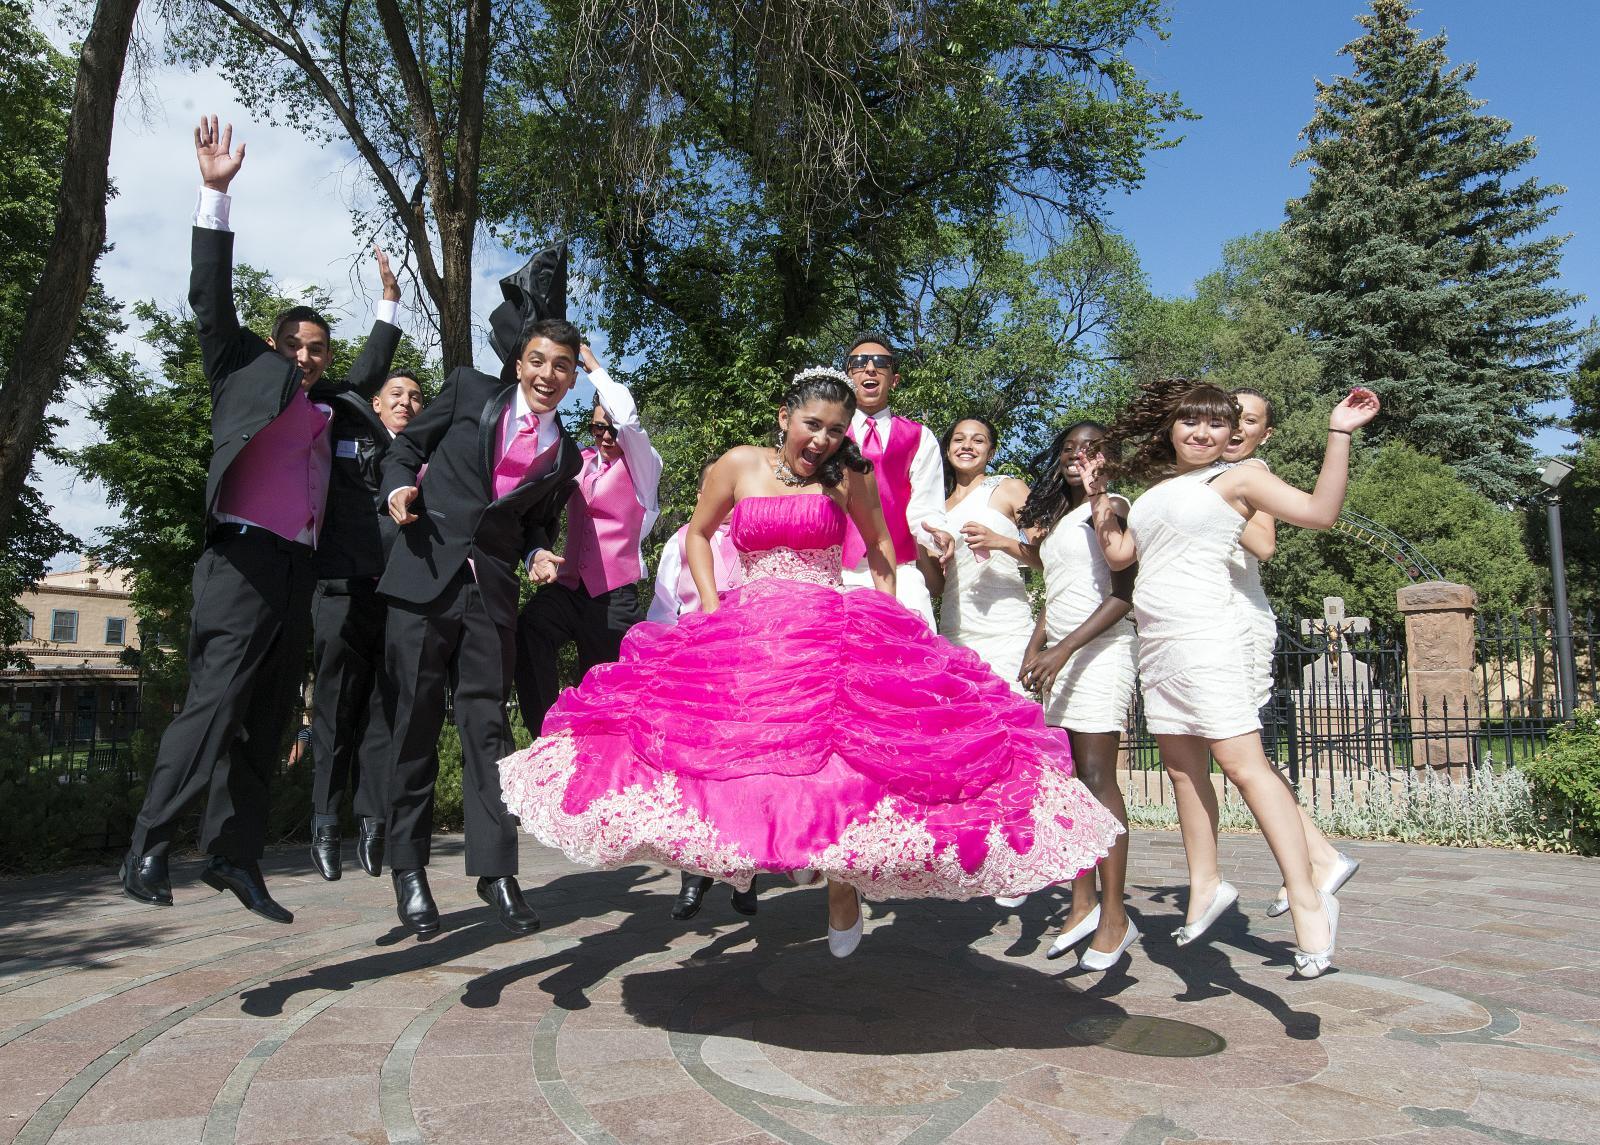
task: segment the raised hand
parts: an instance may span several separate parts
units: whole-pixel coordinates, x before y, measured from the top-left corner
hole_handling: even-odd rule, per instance
[[[398,282],[390,266],[389,260],[384,251],[375,244],[373,248],[378,266],[382,288],[382,296],[385,301],[398,302],[402,299]]]
[[[591,348],[586,342],[580,345],[580,364],[587,373],[594,373],[601,368]]]
[[[231,123],[220,127],[217,115],[202,117],[194,133],[196,154],[204,186],[220,193],[226,193],[233,178],[238,174],[245,157],[245,144],[241,143],[236,150],[232,150],[232,132]]]
[[[1106,494],[1110,488],[1105,472],[1106,460],[1103,454],[1097,453],[1091,455],[1080,451],[1077,455],[1077,462],[1082,479],[1085,495],[1091,497]]]
[[[1369,424],[1381,410],[1380,401],[1374,392],[1364,387],[1358,386],[1331,412],[1329,426],[1331,430],[1347,433]]]

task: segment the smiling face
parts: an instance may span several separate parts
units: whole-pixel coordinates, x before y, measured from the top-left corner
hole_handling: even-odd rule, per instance
[[[1058,459],[1059,472],[1068,486],[1081,489],[1083,484],[1083,476],[1080,461],[1085,461],[1104,452],[1105,432],[1097,426],[1084,425],[1074,428],[1065,438]]]
[[[855,391],[859,410],[870,417],[888,406],[892,392],[900,379],[889,348],[879,343],[868,341],[856,346],[846,358],[846,373]]]
[[[1173,449],[1177,468],[1180,472],[1199,468],[1220,460],[1236,429],[1236,423],[1220,414],[1181,410],[1169,429],[1169,440]]]
[[[276,335],[267,342],[276,352],[299,367],[302,373],[302,389],[309,389],[321,378],[331,361],[331,348],[328,333],[317,323],[304,320],[290,320],[282,323]]]
[[[1241,408],[1239,425],[1226,448],[1224,456],[1227,461],[1236,461],[1248,458],[1273,435],[1273,428],[1269,422],[1269,413],[1266,402],[1256,394],[1239,393],[1234,395]]]
[[[995,445],[988,427],[978,420],[968,419],[957,423],[951,431],[946,457],[954,471],[961,476],[981,475],[985,470],[995,451]]]
[[[424,405],[422,390],[416,381],[406,376],[396,376],[388,379],[372,401],[372,406],[386,428],[392,433],[399,434]]]
[[[516,375],[530,410],[541,415],[552,413],[575,384],[577,356],[571,348],[547,337],[537,336],[529,339],[516,365]]]
[[[796,476],[811,479],[844,442],[851,416],[843,403],[817,398],[805,402],[792,410],[785,407],[779,410],[779,425],[786,435],[779,449],[780,458]]]

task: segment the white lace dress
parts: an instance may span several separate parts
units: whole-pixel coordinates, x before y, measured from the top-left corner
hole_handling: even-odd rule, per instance
[[[1056,679],[1046,703],[1046,723],[1081,732],[1120,732],[1126,727],[1135,687],[1138,639],[1131,621],[1127,616],[1073,654]],[[1065,515],[1043,540],[1039,551],[1044,565],[1046,633],[1051,646],[1067,636],[1086,620],[1111,592],[1111,573],[1093,529],[1088,501]],[[1130,510],[1126,499],[1112,495],[1119,516],[1126,517]]]
[[[1016,535],[1016,524],[990,504],[994,492],[1005,478],[991,475],[946,514],[947,528],[955,539],[955,553],[948,569],[940,613],[939,633],[953,643],[971,649],[1019,694],[1025,694],[1018,677],[1035,622],[1020,563],[1007,553],[992,552],[982,561],[967,545],[960,532],[963,525],[973,521],[1003,535]]]
[[[1209,483],[1226,470],[1221,464],[1171,478],[1154,486],[1134,502],[1127,521],[1139,558],[1133,605],[1139,631],[1139,672],[1147,725],[1151,733],[1193,735],[1216,741],[1259,730],[1255,664],[1258,641],[1250,626],[1250,613],[1235,579],[1235,557],[1245,520]]]

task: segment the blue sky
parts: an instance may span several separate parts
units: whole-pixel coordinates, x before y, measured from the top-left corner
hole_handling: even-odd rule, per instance
[[[1182,295],[1218,262],[1227,239],[1282,223],[1284,202],[1305,192],[1307,171],[1289,164],[1314,110],[1315,80],[1350,74],[1350,60],[1338,50],[1363,32],[1354,18],[1367,7],[1351,0],[1185,0],[1173,5],[1169,40],[1138,43],[1128,55],[1154,86],[1179,92],[1202,119],[1184,126],[1182,144],[1149,157],[1147,182],[1133,194],[1111,199],[1113,224],[1133,241],[1155,292]],[[1588,298],[1575,309],[1580,325],[1600,311],[1600,154],[1595,121],[1600,112],[1595,56],[1600,44],[1600,4],[1589,0],[1499,0],[1440,0],[1420,4],[1413,25],[1429,36],[1445,30],[1451,63],[1477,62],[1479,70],[1469,89],[1492,113],[1512,122],[1514,137],[1534,136],[1540,153],[1529,171],[1543,183],[1567,186],[1553,229],[1574,236],[1564,249],[1562,285]],[[1539,435],[1541,448],[1557,450],[1571,435],[1553,432]]]
[[[1181,295],[1217,264],[1225,240],[1281,223],[1284,201],[1303,192],[1307,173],[1289,164],[1314,105],[1314,80],[1349,72],[1339,48],[1357,36],[1361,0],[1174,0],[1169,40],[1136,43],[1129,55],[1153,85],[1178,91],[1202,119],[1183,126],[1180,146],[1148,157],[1146,184],[1130,195],[1111,198],[1112,222],[1134,242],[1155,291]],[[187,233],[197,183],[189,131],[200,113],[214,111],[234,123],[250,147],[246,168],[235,187],[238,257],[270,272],[284,284],[315,282],[332,289],[342,315],[334,320],[348,336],[364,331],[377,285],[368,260],[353,249],[346,206],[365,197],[347,144],[318,149],[290,128],[254,121],[218,77],[154,66],[136,95],[125,91],[113,140],[111,173],[120,193],[108,206],[108,237],[115,249],[101,264],[101,278],[113,296],[127,303],[148,298],[178,305],[185,294]],[[1581,323],[1600,311],[1600,146],[1596,146],[1595,46],[1600,44],[1600,0],[1525,0],[1518,4],[1480,0],[1440,0],[1422,5],[1416,22],[1427,35],[1447,29],[1451,61],[1481,65],[1471,90],[1520,134],[1535,135],[1541,152],[1532,170],[1542,181],[1568,186],[1555,227],[1574,234],[1564,256],[1563,285],[1592,299],[1574,312]],[[55,520],[84,539],[116,518],[96,483],[79,481],[59,466],[44,462],[43,483]],[[522,256],[481,241],[475,262],[474,313],[484,317],[498,300],[497,279],[520,263]],[[85,395],[73,394],[54,411],[68,419],[61,444],[76,447],[93,434]],[[1537,440],[1541,450],[1558,451],[1570,435],[1546,432]],[[63,47],[71,37],[55,27],[51,34]]]

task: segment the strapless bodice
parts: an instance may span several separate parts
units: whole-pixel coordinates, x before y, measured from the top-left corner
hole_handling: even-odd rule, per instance
[[[846,513],[832,498],[824,494],[799,494],[795,495],[750,497],[736,503],[731,514],[730,538],[739,553],[746,583],[770,577],[834,586],[842,584],[840,552],[845,533]]]

